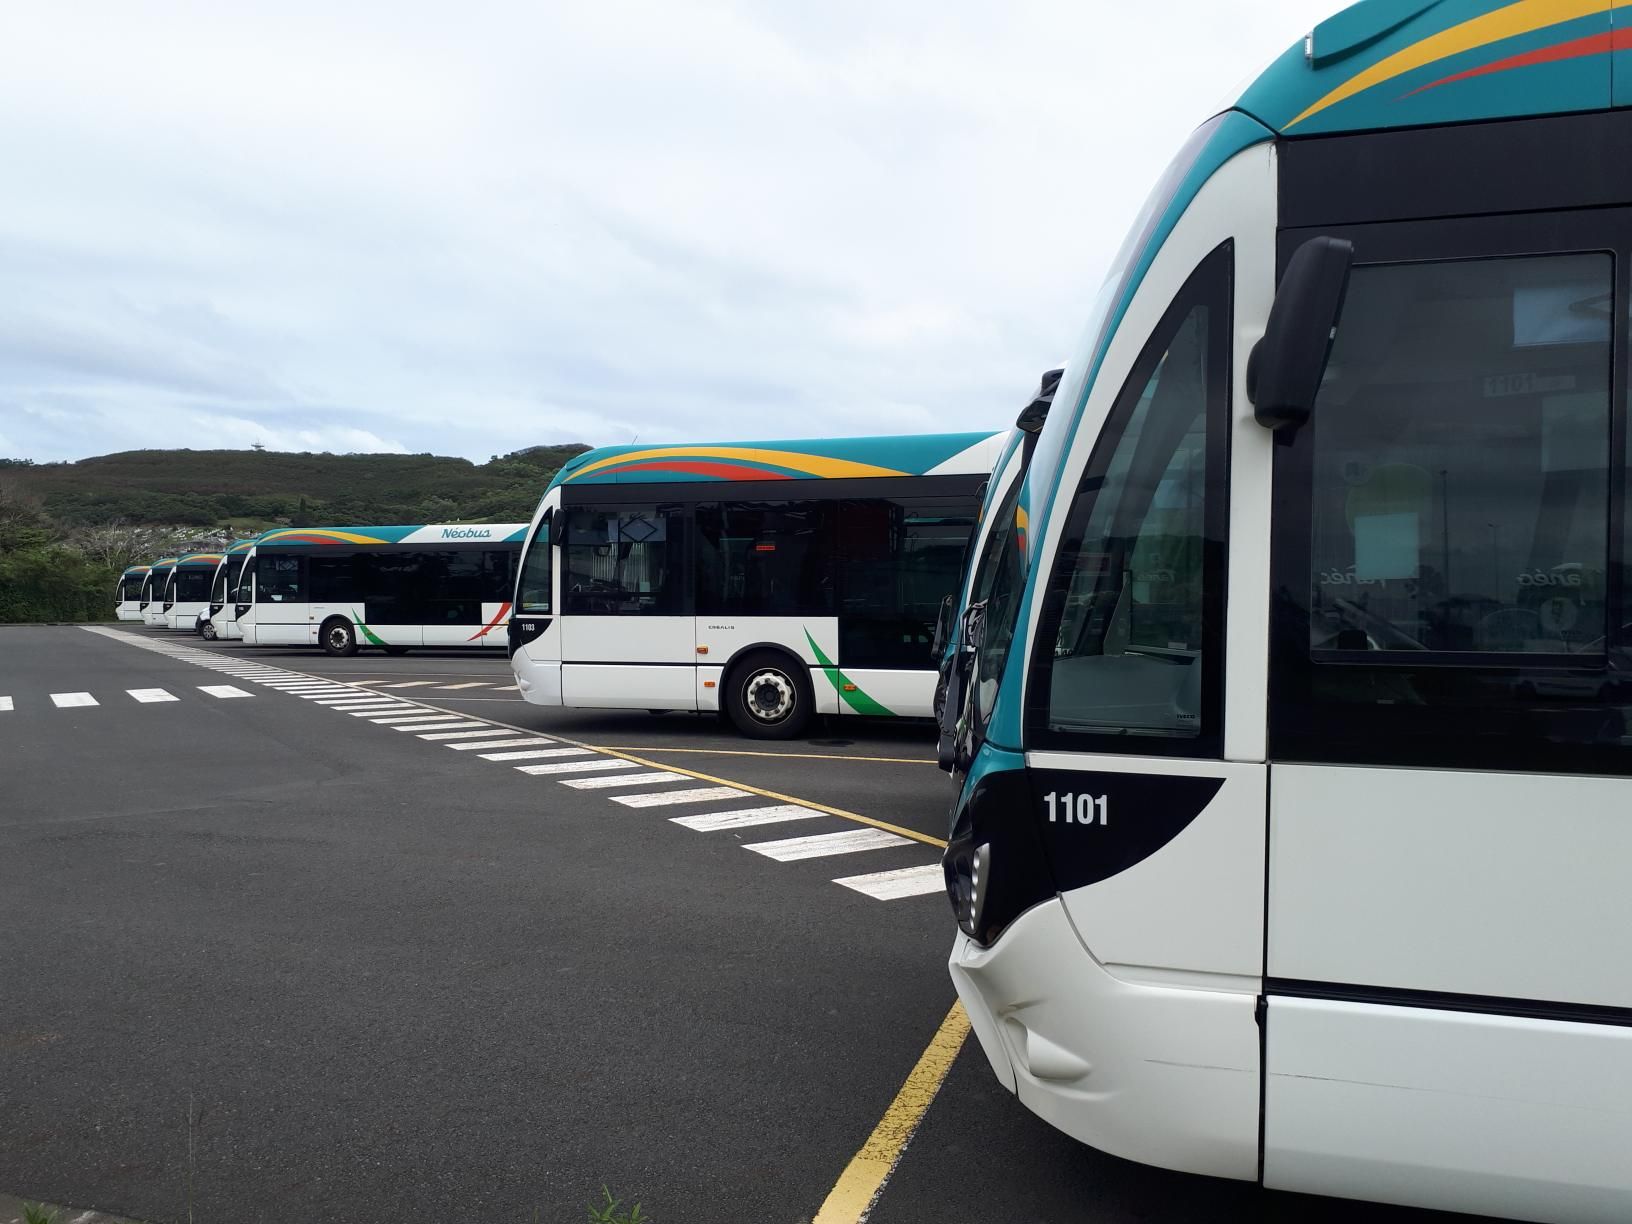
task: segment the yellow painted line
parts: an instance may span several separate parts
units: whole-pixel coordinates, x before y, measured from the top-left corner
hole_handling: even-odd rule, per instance
[[[630,751],[654,753],[677,753],[761,757],[775,759],[798,759],[917,764],[935,764],[933,760],[926,758],[901,758],[844,754],[790,753],[767,752],[751,750],[728,750],[695,748],[635,746],[600,746],[605,751]]]
[[[781,802],[800,805],[853,822],[884,830],[921,843],[945,849],[947,841],[911,829],[811,800],[759,787],[736,779],[724,778],[694,770],[674,763],[653,761],[630,751],[605,747],[572,739],[550,730],[550,737],[562,743],[591,750],[656,769],[684,774],[702,781],[729,786]],[[478,716],[492,725],[531,734],[546,734],[535,729]],[[416,698],[415,703],[423,708],[456,714],[469,714],[465,711],[445,709]]]
[[[971,1028],[960,1001],[950,1010],[867,1141],[848,1164],[814,1218],[811,1224],[864,1224],[945,1079]]]

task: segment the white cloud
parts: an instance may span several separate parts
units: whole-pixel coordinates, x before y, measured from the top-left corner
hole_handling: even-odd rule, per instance
[[[1001,427],[1040,370],[1066,349],[1139,201],[1186,133],[1243,74],[1298,38],[1336,0],[1196,0],[1170,5],[913,3],[753,4],[620,0],[562,5],[213,5],[161,0],[141,7],[65,2],[0,7],[0,256],[9,278],[0,313],[0,418],[10,451],[46,460],[129,446],[248,445],[434,451],[478,458],[536,443]]]

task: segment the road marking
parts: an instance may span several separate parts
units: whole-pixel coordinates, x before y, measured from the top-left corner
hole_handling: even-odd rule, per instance
[[[629,807],[639,808],[671,805],[685,803],[704,802],[745,796],[747,792],[731,786],[710,787],[610,796],[613,801]]]
[[[591,744],[558,736],[561,742],[574,744],[604,753],[617,759],[656,770],[674,771],[700,781],[733,786],[750,793],[785,803],[800,804],[853,823],[884,830],[921,843],[944,849],[947,844],[945,840],[888,822],[816,801],[763,788],[744,782],[727,779],[675,764],[656,761],[626,750]],[[531,729],[488,718],[491,725],[529,734]]]
[[[554,741],[541,737],[532,740],[524,736],[512,734],[508,739],[489,739],[476,742],[451,744],[445,745],[455,750],[469,750],[513,746],[529,743],[549,743]],[[492,735],[496,733],[494,728],[488,728],[481,734]]]
[[[402,701],[398,699],[372,698],[355,698],[334,704],[330,708],[345,710],[372,710],[382,712],[390,710],[407,710],[416,708],[413,703]]]
[[[95,706],[99,704],[88,691],[69,693],[51,694],[51,699],[55,705],[61,708],[88,706]]]
[[[374,711],[362,711],[353,716],[367,717],[378,725],[391,725],[408,722],[453,721],[462,719],[463,715],[453,714],[434,714],[429,710],[419,709],[400,713],[388,713],[383,716]]]
[[[623,774],[614,776],[578,779],[560,779],[563,785],[577,789],[595,789],[664,783],[687,780],[687,775],[663,771],[647,771],[635,774]]]
[[[393,730],[410,732],[428,730],[452,730],[484,727],[481,722],[472,720],[448,721],[444,718],[423,719],[409,723],[392,723]]]
[[[179,699],[162,688],[128,689],[127,693],[139,703],[152,703],[178,701]]]
[[[14,711],[14,704],[12,696],[0,696],[0,712],[9,711]]]
[[[904,758],[854,755],[834,753],[829,754],[809,753],[785,753],[754,750],[731,750],[679,747],[613,746],[598,745],[604,751],[664,753],[762,757],[781,759],[800,759],[912,764],[936,764],[932,758]]]
[[[416,716],[424,711],[407,703],[394,703],[385,705],[374,706],[370,708],[360,708],[348,711],[351,717],[378,719],[379,715],[391,713],[393,711],[415,711]]]
[[[939,863],[836,879],[833,882],[880,900],[888,900],[944,892],[946,885],[943,868]]]
[[[489,736],[493,733],[489,727],[476,730],[454,731],[445,731],[419,734],[419,738],[434,741],[454,740]],[[517,737],[485,744],[450,744],[446,746],[457,748],[488,747],[508,745],[512,746],[525,742]]]
[[[202,685],[197,687],[203,692],[216,698],[247,698],[253,696],[249,692],[230,685]]]
[[[907,844],[905,839],[878,829],[860,829],[760,843],[748,844],[745,848],[780,862],[881,849]]]
[[[507,685],[496,687],[494,691],[519,691],[519,685]]]
[[[512,751],[486,752],[480,754],[482,759],[500,761],[543,758],[555,758],[586,755],[589,750],[573,747],[550,747]]]
[[[816,818],[824,814],[796,805],[778,805],[766,807],[671,818],[672,822],[697,832],[708,832]]]
[[[455,691],[480,687],[488,687],[489,682],[485,681],[475,681],[452,685],[447,685],[439,686],[439,691]]]
[[[865,1144],[850,1161],[813,1219],[811,1224],[864,1224],[950,1070],[970,1030],[969,1021],[960,1002],[955,1002]]]
[[[431,686],[435,686],[438,682],[427,680],[419,680],[415,681],[411,681],[388,683],[378,683],[375,687],[382,688],[397,689],[413,687]]]
[[[392,704],[387,700],[372,698],[364,698],[354,694],[343,696],[332,696],[321,698],[317,701],[318,705],[334,708],[361,708],[366,705]]]
[[[598,759],[569,761],[515,766],[518,771],[534,775],[545,774],[595,772],[636,768],[636,764],[613,758],[603,757]]]

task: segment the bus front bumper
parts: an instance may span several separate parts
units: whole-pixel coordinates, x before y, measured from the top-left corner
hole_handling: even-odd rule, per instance
[[[1128,1159],[1177,1170],[1248,1180],[1257,1179],[1258,1160],[1259,1064],[1255,995],[1131,982],[1113,975],[1086,950],[1057,897],[1027,910],[987,949],[959,933],[948,966],[972,1026],[996,1075],[1030,1111],[1083,1143]]]

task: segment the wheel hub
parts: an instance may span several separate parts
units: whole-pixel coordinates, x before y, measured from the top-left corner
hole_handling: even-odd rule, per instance
[[[792,682],[783,674],[773,670],[763,670],[755,673],[749,677],[745,685],[745,705],[750,714],[760,721],[770,723],[781,721],[792,711],[796,698]]]

